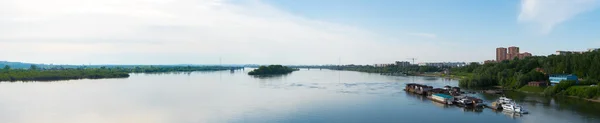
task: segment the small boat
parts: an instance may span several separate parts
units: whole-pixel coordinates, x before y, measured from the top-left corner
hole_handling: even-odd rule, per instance
[[[503,104],[501,105],[504,111],[512,111],[518,113],[523,113],[525,114],[529,112],[527,111],[521,106],[513,102],[514,103],[509,103]]]
[[[501,107],[503,111],[510,111],[518,113],[525,113],[523,114],[529,113],[523,107],[519,105],[511,99],[510,99],[506,97],[500,97],[496,102],[491,105],[495,106],[493,108],[497,109]]]
[[[501,110],[502,108],[501,104],[497,101],[492,102],[489,106],[488,104],[488,107],[494,110]]]
[[[498,101],[500,103],[505,104],[515,102],[513,100],[505,97],[500,97]]]
[[[459,104],[464,105],[472,105],[473,103],[473,101],[468,99],[462,98],[464,99],[460,99],[456,102]]]

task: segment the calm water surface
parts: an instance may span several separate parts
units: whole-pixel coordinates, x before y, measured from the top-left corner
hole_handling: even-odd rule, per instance
[[[344,123],[367,122],[396,122],[419,123],[448,122],[523,123],[600,123],[600,104],[566,98],[553,99],[537,96],[518,93],[511,93],[507,95],[526,107],[532,113],[521,116],[509,113],[497,112],[488,109],[478,110],[447,106],[401,91],[405,84],[410,82],[426,84],[441,87],[445,85],[457,86],[457,81],[438,78],[386,76],[374,74],[345,71],[315,70],[301,70],[285,76],[266,77],[258,78],[246,75],[246,71],[199,72],[180,74],[135,74],[125,79],[79,80],[58,82],[0,83],[0,122],[5,123],[194,123],[247,122],[260,123],[283,122],[303,123],[308,122],[337,122]],[[495,100],[498,96],[475,94],[489,102]]]

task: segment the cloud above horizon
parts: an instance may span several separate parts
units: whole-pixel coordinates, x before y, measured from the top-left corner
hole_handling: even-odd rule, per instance
[[[599,3],[599,0],[521,0],[521,6],[520,13],[517,19],[521,22],[533,23],[537,27],[538,27],[544,35],[552,31],[555,26],[568,20],[576,16],[585,12],[590,11],[598,7]]]
[[[291,14],[259,1],[253,0],[237,2],[223,0],[91,0],[5,0],[0,2],[0,47],[0,55],[4,60],[40,63],[71,64],[180,64],[211,64],[218,63],[220,56],[224,63],[238,64],[245,63],[270,64],[337,64],[340,57],[344,63],[368,64],[394,61],[416,56],[403,55],[420,53],[422,60],[456,58],[452,55],[442,57],[433,55],[440,52],[448,53],[449,48],[430,42],[420,42],[406,38],[382,35],[364,30],[358,27],[305,18]],[[422,51],[416,46],[431,48],[431,50]],[[427,37],[437,36],[418,34]]]

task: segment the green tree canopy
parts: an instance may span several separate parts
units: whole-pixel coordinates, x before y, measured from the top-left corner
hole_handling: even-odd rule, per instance
[[[473,63],[467,66],[452,69],[452,73],[458,74],[463,73],[470,73],[474,75],[471,78],[460,81],[459,84],[468,87],[480,87],[500,85],[507,88],[519,88],[531,81],[547,81],[547,75],[552,74],[574,74],[581,78],[594,81],[600,80],[600,51],[594,51],[581,54],[553,55],[547,56],[539,56],[527,57],[523,59],[514,59],[509,61],[507,60],[496,63],[490,63],[481,65]]]

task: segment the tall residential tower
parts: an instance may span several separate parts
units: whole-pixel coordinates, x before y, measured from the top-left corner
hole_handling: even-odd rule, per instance
[[[523,58],[528,57],[532,56],[532,54],[527,52],[521,53],[520,53],[519,49],[520,51],[519,47],[512,46],[507,48],[502,47],[496,48],[496,62],[501,62],[505,60],[512,60],[516,58],[521,59],[525,59]],[[490,61],[486,61],[489,63],[490,63]]]
[[[501,47],[500,47],[496,49],[496,61],[500,62],[507,59],[507,48]]]
[[[519,49],[519,47],[512,46],[508,48],[508,51],[507,60],[511,60],[515,58],[515,57],[519,57],[519,52],[520,54]]]

